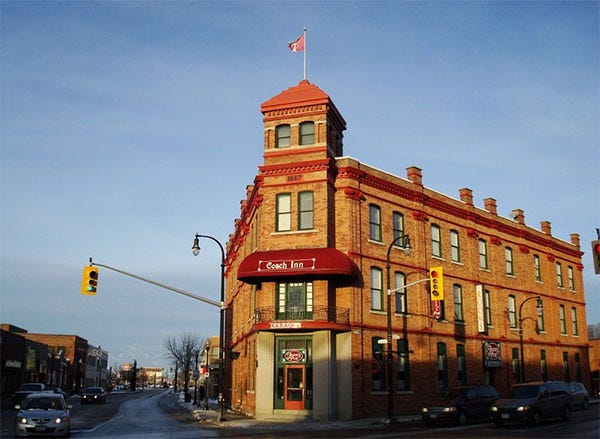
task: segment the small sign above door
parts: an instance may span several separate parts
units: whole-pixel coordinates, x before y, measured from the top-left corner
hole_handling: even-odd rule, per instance
[[[306,349],[283,349],[281,359],[282,363],[306,363]]]

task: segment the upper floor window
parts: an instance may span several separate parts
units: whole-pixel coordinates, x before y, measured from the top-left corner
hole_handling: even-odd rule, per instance
[[[404,235],[404,217],[401,213],[397,212],[393,212],[393,238],[394,240]],[[403,244],[400,239],[396,244],[398,246],[404,245]]]
[[[305,145],[314,144],[314,122],[302,122],[299,127],[300,135],[300,145]]]
[[[371,267],[370,273],[371,275],[371,309],[381,311],[383,310],[383,274],[382,270],[376,267]]]
[[[561,289],[564,285],[563,281],[562,266],[560,262],[557,262],[556,264],[556,268],[557,286]]]
[[[303,191],[298,194],[298,230],[304,230],[313,229],[314,206],[313,193],[312,191]]]
[[[290,125],[286,124],[287,125],[281,125],[277,126],[275,131],[276,133],[276,148],[286,147],[290,146]]]
[[[568,266],[567,269],[569,290],[573,291],[575,290],[574,275],[573,267],[572,266]]]
[[[514,271],[513,254],[512,250],[510,247],[506,247],[505,250],[506,275],[514,275]]]
[[[462,287],[457,284],[453,284],[454,307],[454,320],[460,322],[464,321],[463,302],[462,291]]]
[[[579,335],[578,326],[577,312],[575,307],[572,307],[571,309],[571,313],[572,327],[574,337]]]
[[[406,287],[396,291],[395,296],[396,313],[407,313]],[[406,285],[406,275],[401,272],[395,272],[394,278],[395,282],[394,288],[397,289]]]
[[[542,278],[541,275],[540,260],[539,255],[533,255],[534,276],[537,282],[541,282]]]
[[[454,230],[450,230],[450,244],[451,256],[451,260],[455,262],[460,262],[460,248],[459,235],[458,231]]]
[[[484,239],[479,239],[478,243],[479,259],[479,265],[481,269],[488,269],[487,243]]]
[[[276,231],[287,231],[291,230],[291,193],[284,193],[282,194],[278,194],[276,198]]]
[[[567,333],[566,317],[565,312],[565,308],[564,304],[559,306],[559,310],[560,330],[562,335],[566,335]]]
[[[540,332],[544,332],[545,330],[545,326],[544,313],[543,304],[542,302],[542,307],[539,308],[537,314],[537,331]]]
[[[313,286],[312,282],[296,282],[292,283],[284,283],[278,284],[278,292],[277,319],[284,320],[304,320],[313,318]]]
[[[516,303],[516,299],[514,295],[509,295],[508,298],[508,312],[509,324],[510,328],[517,328],[517,320]]]
[[[487,290],[484,290],[483,298],[484,310],[484,317],[486,326],[491,326],[492,324],[492,309],[491,296],[490,291],[486,289]]]
[[[369,226],[370,239],[375,241],[382,242],[382,234],[381,213],[381,209],[378,205],[371,204],[369,207],[369,220],[370,228]]]
[[[439,225],[435,224],[431,224],[431,236],[432,256],[442,257],[441,237],[441,233]]]

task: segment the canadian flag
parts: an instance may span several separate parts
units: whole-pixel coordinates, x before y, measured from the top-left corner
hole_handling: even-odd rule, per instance
[[[289,47],[292,52],[299,52],[304,51],[305,45],[305,41],[304,34],[302,34],[298,39],[294,41],[289,43]]]

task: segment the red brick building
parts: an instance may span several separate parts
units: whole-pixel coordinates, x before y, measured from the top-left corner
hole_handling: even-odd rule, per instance
[[[550,222],[542,222],[539,230],[526,224],[523,210],[515,209],[508,218],[498,215],[494,198],[485,198],[483,209],[475,205],[471,189],[461,188],[456,199],[426,187],[421,169],[409,166],[405,179],[343,155],[343,133],[347,125],[328,94],[305,80],[261,104],[264,124],[264,161],[248,191],[227,246],[226,301],[226,347],[241,353],[239,358],[227,364],[225,397],[234,408],[260,418],[294,418],[335,419],[386,416],[391,394],[394,414],[414,413],[452,388],[483,382],[492,384],[504,395],[512,383],[524,380],[559,379],[583,381],[589,388],[589,361],[579,236],[573,233],[567,242],[552,235]],[[443,267],[443,296],[433,297],[429,288],[429,268]],[[391,377],[389,381],[388,340],[392,340]]]

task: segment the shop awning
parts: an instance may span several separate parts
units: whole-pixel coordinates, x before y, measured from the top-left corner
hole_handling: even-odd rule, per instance
[[[315,248],[311,249],[298,249],[263,251],[254,252],[245,258],[239,265],[237,279],[249,283],[255,283],[267,280],[271,278],[288,277],[302,277],[321,278],[331,276],[356,277],[360,274],[357,266],[349,257],[338,250],[333,248]]]

